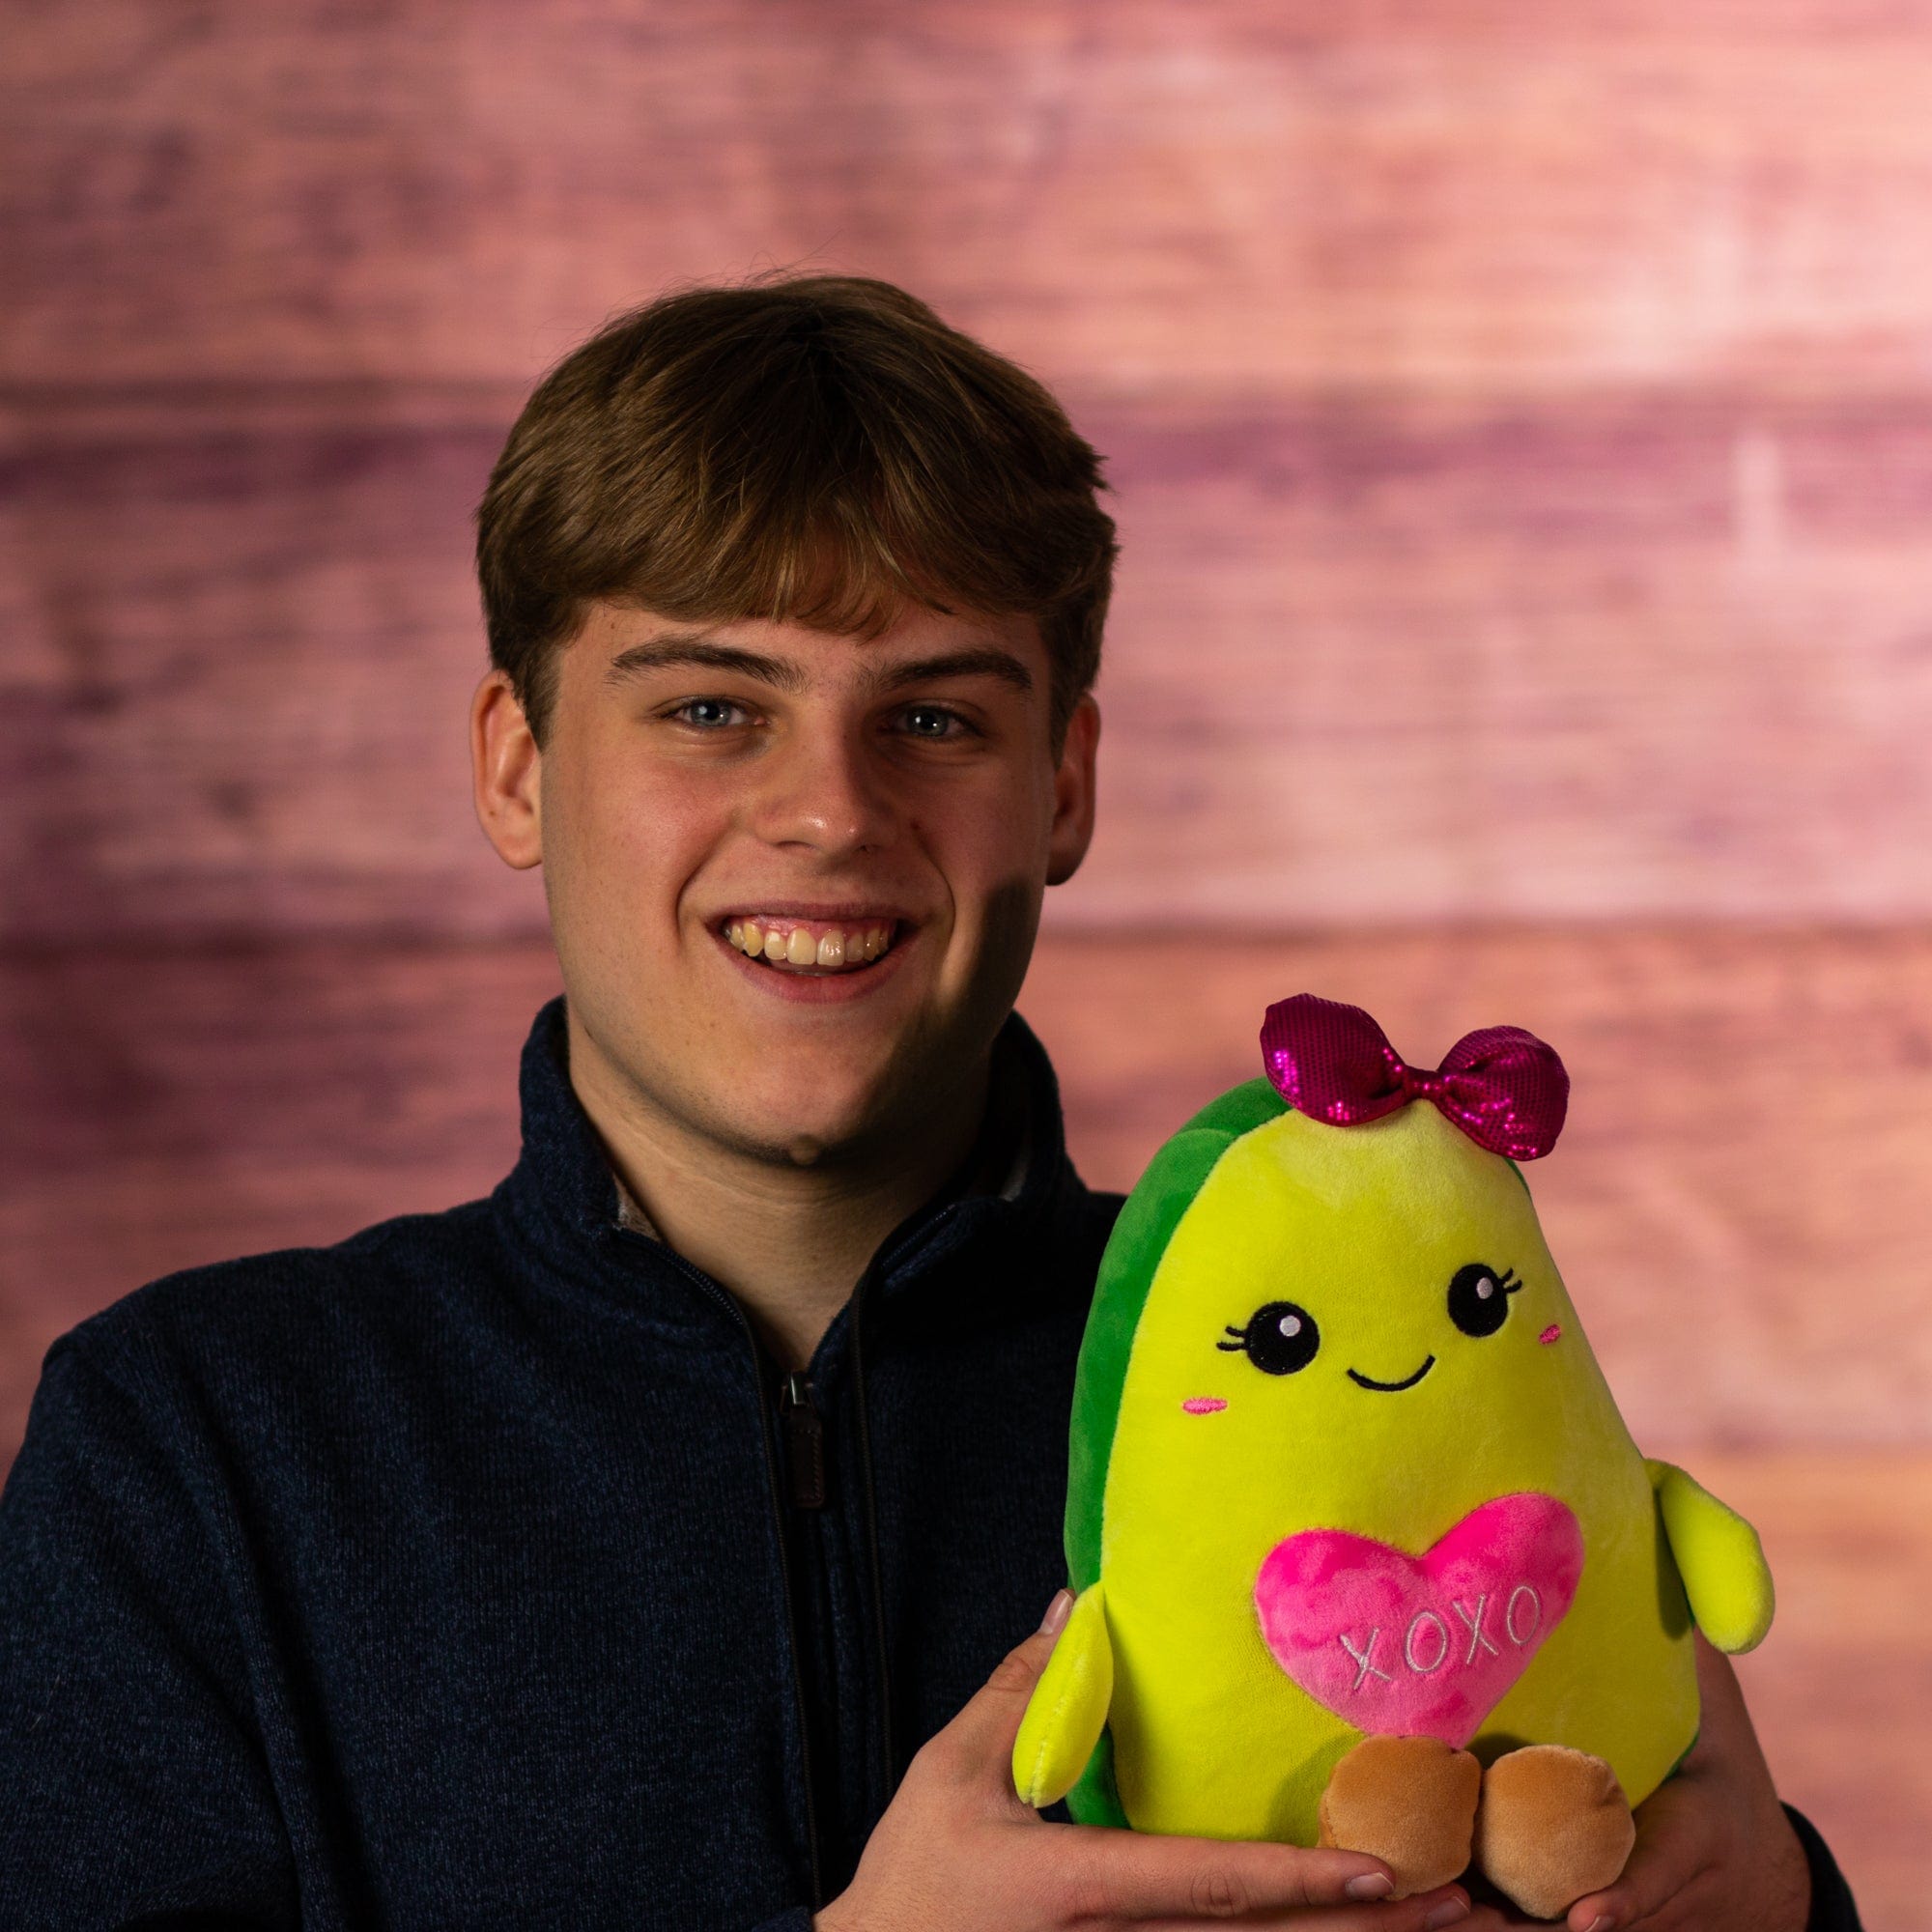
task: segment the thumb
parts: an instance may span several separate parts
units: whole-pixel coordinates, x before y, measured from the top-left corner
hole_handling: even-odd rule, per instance
[[[1010,1759],[1014,1742],[1030,1699],[1072,1608],[1074,1596],[1064,1588],[1051,1601],[1039,1629],[1013,1648],[995,1668],[982,1688],[970,1699],[934,1740],[945,1739],[947,1749],[977,1774],[991,1766],[1001,1786],[1011,1795]]]

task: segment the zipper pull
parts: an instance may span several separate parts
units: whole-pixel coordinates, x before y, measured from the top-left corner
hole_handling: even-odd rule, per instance
[[[796,1371],[787,1376],[781,1392],[780,1412],[784,1425],[790,1483],[790,1500],[796,1508],[819,1509],[825,1504],[825,1489],[822,1420],[812,1402],[809,1378]]]

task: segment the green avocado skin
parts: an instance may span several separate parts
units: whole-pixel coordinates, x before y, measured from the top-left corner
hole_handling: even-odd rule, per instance
[[[1077,1365],[1069,1435],[1069,1472],[1064,1544],[1071,1586],[1079,1592],[1099,1578],[1101,1517],[1108,1466],[1132,1342],[1159,1262],[1178,1225],[1225,1151],[1240,1136],[1287,1111],[1286,1104],[1264,1076],[1231,1089],[1198,1113],[1159,1149],[1122,1209],[1103,1256]],[[1104,1729],[1084,1772],[1065,1798],[1070,1816],[1078,1823],[1130,1829],[1114,1781],[1111,1732]]]
[[[1289,1110],[1268,1081],[1259,1077],[1232,1089],[1201,1111],[1158,1150],[1124,1204],[1103,1255],[1077,1364],[1069,1432],[1069,1470],[1064,1543],[1071,1584],[1076,1591],[1089,1587],[1099,1577],[1101,1514],[1108,1466],[1133,1339],[1157,1267],[1174,1232],[1221,1156],[1241,1135]]]

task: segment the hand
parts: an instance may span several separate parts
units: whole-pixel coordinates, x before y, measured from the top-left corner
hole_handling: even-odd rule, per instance
[[[1702,1721],[1697,1742],[1679,1773],[1634,1808],[1636,1840],[1618,1883],[1574,1902],[1566,1916],[1567,1932],[1804,1932],[1810,1912],[1810,1874],[1804,1849],[1781,1807],[1732,1666],[1699,1633],[1694,1636]],[[1466,1923],[1466,1932],[1540,1924],[1507,1909],[1478,1904]]]
[[[1041,1630],[1009,1654],[986,1684],[915,1756],[896,1794],[872,1833],[849,1889],[814,1918],[819,1932],[1104,1932],[1127,1924],[1148,1932],[1236,1918],[1249,1925],[1289,1924],[1305,1932],[1418,1932],[1465,1918],[1467,1896],[1456,1886],[1388,1902],[1392,1882],[1383,1863],[1365,1855],[1048,1823],[1015,1795],[1009,1760],[1022,1715],[1072,1602],[1063,1591]]]

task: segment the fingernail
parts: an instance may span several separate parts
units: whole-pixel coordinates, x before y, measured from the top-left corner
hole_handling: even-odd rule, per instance
[[[1071,1592],[1064,1588],[1057,1592],[1048,1606],[1039,1628],[1041,1634],[1055,1634],[1065,1625],[1074,1600]]]
[[[1385,1873],[1376,1872],[1361,1875],[1347,1882],[1344,1889],[1350,1897],[1365,1900],[1386,1897],[1394,1890],[1394,1881]]]
[[[1435,1932],[1435,1928],[1444,1927],[1457,1922],[1467,1916],[1469,1909],[1468,1900],[1453,1895],[1442,1902],[1433,1910],[1424,1921],[1426,1932]]]
[[[1615,1921],[1613,1916],[1606,1914],[1599,1914],[1591,1920],[1586,1932],[1613,1932]]]

